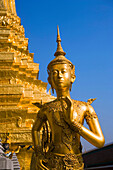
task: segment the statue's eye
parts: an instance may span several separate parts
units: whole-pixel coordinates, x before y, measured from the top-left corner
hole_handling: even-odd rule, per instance
[[[53,70],[53,74],[57,74],[59,72],[57,70]]]
[[[62,70],[62,73],[66,73],[66,70]]]

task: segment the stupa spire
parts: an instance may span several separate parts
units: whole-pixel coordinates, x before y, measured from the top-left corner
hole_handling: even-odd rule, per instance
[[[54,55],[54,56],[58,57],[57,56],[61,55],[65,56],[66,54],[63,50],[62,46],[61,45],[61,40],[59,30],[59,26],[57,24],[57,41],[56,39],[57,45],[57,49]]]
[[[14,151],[12,158],[13,166],[14,170],[20,170],[20,164],[19,163],[16,155]]]
[[[12,13],[13,14],[17,15],[16,12],[15,0],[0,0],[0,10],[5,10]]]
[[[2,140],[0,138],[0,158],[2,154],[4,156],[5,156],[4,149],[1,142]]]

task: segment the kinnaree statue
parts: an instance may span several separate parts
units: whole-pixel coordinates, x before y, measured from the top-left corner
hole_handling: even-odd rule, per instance
[[[84,166],[82,158],[82,147],[80,141],[80,135],[89,142],[95,146],[101,148],[104,144],[105,140],[99,123],[98,118],[91,104],[94,99],[89,99],[87,102],[77,101],[70,98],[70,92],[72,85],[76,78],[75,73],[75,67],[69,60],[65,58],[65,54],[66,54],[63,50],[61,46],[61,41],[59,32],[59,28],[57,28],[57,50],[54,55],[55,55],[55,59],[50,62],[47,68],[49,77],[48,76],[48,81],[52,87],[52,91],[56,90],[57,98],[53,101],[40,106],[40,110],[37,115],[37,117],[32,129],[32,135],[34,146],[35,153],[32,158],[31,167],[32,170],[83,170]],[[83,126],[85,119],[87,123],[90,129],[88,129]]]

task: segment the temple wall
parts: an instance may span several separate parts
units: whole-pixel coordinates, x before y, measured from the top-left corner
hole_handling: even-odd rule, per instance
[[[1,0],[0,3],[0,137],[4,143],[5,142],[8,134],[8,136],[10,143],[10,148],[9,152],[15,151],[22,169],[29,170],[30,168],[31,155],[32,155],[33,150],[31,147],[28,151],[29,146],[33,145],[32,142],[31,130],[38,111],[40,108],[36,107],[33,103],[37,103],[42,104],[50,101],[54,99],[54,97],[46,93],[47,84],[38,79],[39,69],[39,64],[33,62],[33,58],[34,54],[29,52],[28,47],[28,38],[25,37],[25,32],[23,27],[20,22],[20,18],[16,15],[15,0]]]

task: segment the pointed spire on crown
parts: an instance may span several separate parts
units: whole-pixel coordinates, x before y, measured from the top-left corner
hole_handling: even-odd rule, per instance
[[[57,41],[56,39],[57,45],[57,49],[54,55],[54,56],[58,57],[57,56],[61,55],[65,56],[66,54],[63,50],[62,46],[61,45],[61,40],[59,30],[58,24],[57,26]]]
[[[50,70],[51,72],[51,68],[53,65],[61,63],[62,64],[69,64],[72,69],[73,69],[74,71],[75,67],[71,62],[71,61],[68,60],[65,56],[66,54],[63,50],[61,46],[61,40],[59,32],[59,28],[57,25],[57,41],[56,39],[57,45],[57,49],[54,55],[55,56],[56,56],[48,65],[47,69],[49,74]]]

